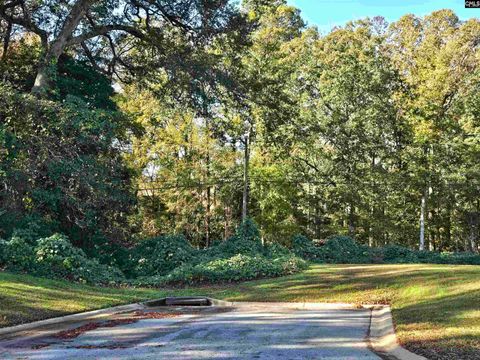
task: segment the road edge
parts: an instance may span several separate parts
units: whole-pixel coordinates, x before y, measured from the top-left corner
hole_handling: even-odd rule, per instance
[[[376,352],[390,359],[403,360],[428,360],[427,358],[413,353],[400,346],[396,336],[392,318],[390,306],[384,305],[365,305],[362,307],[371,311],[368,339],[369,346]],[[121,312],[129,312],[148,308],[148,303],[153,301],[149,301],[142,303],[137,303],[72,314],[4,328],[0,328],[0,338],[5,336],[28,331],[44,326],[53,325],[60,323],[66,323],[109,316]],[[353,304],[325,303],[281,303],[290,306],[294,304],[306,309],[319,308],[354,309],[359,307]],[[222,306],[249,305],[249,302],[232,302],[209,298],[213,306]]]
[[[144,309],[146,307],[141,303],[133,303],[135,304],[122,305],[96,310],[78,313],[57,317],[47,319],[8,327],[0,328],[0,337],[17,333],[33,330],[40,327],[45,326],[68,322],[79,321],[112,315],[121,312],[126,312],[140,310]]]
[[[428,360],[427,358],[413,353],[400,346],[400,345],[396,336],[392,318],[390,306],[385,305],[383,306],[367,306],[366,308],[370,309],[371,315],[369,334],[369,342],[372,349],[376,352],[389,358],[400,360]]]

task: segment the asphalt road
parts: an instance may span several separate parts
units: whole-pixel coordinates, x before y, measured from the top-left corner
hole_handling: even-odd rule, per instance
[[[0,359],[30,359],[34,360],[67,359],[164,359],[172,360],[183,359],[367,359],[381,359],[370,351],[366,340],[370,321],[370,311],[365,309],[345,309],[310,305],[306,308],[299,304],[249,303],[231,309],[213,308],[194,311],[175,309],[167,310],[175,313],[173,317],[159,318],[143,318],[130,321],[132,314],[121,314],[109,320],[121,320],[116,323],[109,322],[109,327],[102,326],[90,328],[92,323],[70,324],[65,328],[72,329],[81,326],[89,328],[76,334],[45,331],[0,341]],[[96,324],[106,324],[108,320],[103,319]],[[166,310],[162,309],[153,309],[163,314]]]

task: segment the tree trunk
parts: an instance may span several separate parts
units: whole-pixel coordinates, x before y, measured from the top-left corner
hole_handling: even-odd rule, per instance
[[[426,199],[425,195],[423,195],[421,201],[420,223],[420,231],[419,246],[419,250],[421,251],[425,250],[425,217]]]
[[[232,207],[230,206],[226,206],[225,209],[225,221],[224,236],[224,240],[227,240],[232,234],[231,230],[233,219],[232,211]]]
[[[321,205],[319,201],[316,197],[316,192],[315,195],[315,210],[314,229],[315,238],[320,240],[321,236],[321,226],[320,211],[320,207]]]
[[[348,227],[348,232],[350,237],[354,238],[355,236],[355,211],[353,203],[352,205],[351,203],[349,208]]]
[[[468,234],[469,246],[470,248],[473,253],[477,253],[479,252],[478,245],[478,227],[480,223],[480,213],[476,212],[471,212],[467,214],[468,218],[468,221],[467,221],[469,229],[469,236]]]
[[[250,143],[250,125],[245,135],[244,148],[244,181],[242,201],[242,221],[245,221],[248,215],[249,188],[249,169],[250,151],[249,147]]]
[[[373,247],[374,245],[374,226],[375,212],[373,204],[370,208],[370,215],[371,217],[369,222],[368,233],[368,243],[369,247]]]
[[[209,182],[210,180],[210,161],[211,163],[210,155],[210,151],[209,147],[210,143],[209,122],[208,117],[206,117],[206,123],[205,121],[206,129],[206,142],[207,152],[206,157],[207,187],[207,200],[206,211],[205,224],[206,230],[205,228],[206,238],[206,247],[209,248],[210,246],[210,226],[211,194],[211,190]]]
[[[45,96],[50,91],[53,86],[54,80],[54,76],[56,69],[56,63],[59,57],[52,56],[48,56],[41,62],[38,68],[34,84],[31,91],[34,94],[41,97]]]
[[[44,57],[38,68],[34,84],[32,88],[32,93],[38,96],[45,96],[53,86],[56,70],[57,62],[60,56],[63,52],[67,44],[67,42],[75,30],[88,9],[96,0],[78,0],[73,6],[70,13],[66,19],[60,32],[47,49],[44,49],[45,52]]]
[[[210,238],[210,208],[211,196],[211,192],[210,187],[207,187],[207,205],[206,224],[206,246],[207,248],[210,247],[211,243]]]
[[[452,235],[451,231],[452,229],[451,212],[451,208],[450,203],[447,207],[447,221],[445,229],[445,242],[442,242],[442,245],[439,251],[443,251],[444,245],[448,247],[452,246],[451,245]],[[455,242],[455,251],[459,252],[458,251],[458,249],[457,242]]]
[[[307,232],[309,235],[312,231],[311,220],[312,217],[311,216],[312,198],[310,188],[310,183],[307,183]]]
[[[12,24],[13,23],[9,22],[5,31],[4,39],[3,40],[2,55],[0,60],[2,61],[6,59],[7,54],[10,42],[12,30]]]

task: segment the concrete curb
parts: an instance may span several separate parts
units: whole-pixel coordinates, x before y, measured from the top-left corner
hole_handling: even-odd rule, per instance
[[[413,353],[405,349],[399,345],[395,332],[390,307],[388,306],[373,306],[371,307],[366,307],[371,309],[371,318],[369,339],[371,347],[378,353],[400,360],[427,360],[427,358]]]
[[[222,300],[212,298],[208,297],[209,300],[213,306],[228,307],[233,307],[235,303],[234,302],[230,302]]]
[[[136,304],[122,305],[108,308],[85,312],[75,314],[52,318],[44,320],[4,328],[0,328],[0,337],[6,335],[10,335],[15,333],[33,330],[40,327],[62,323],[66,323],[74,321],[80,321],[109,316],[121,312],[134,311],[144,309],[145,305],[138,303],[134,303]]]
[[[413,353],[401,347],[398,343],[395,333],[390,307],[389,306],[365,305],[362,307],[371,311],[370,326],[368,340],[372,349],[378,353],[397,360],[428,360],[427,358]],[[83,321],[98,318],[105,317],[119,313],[141,310],[153,305],[162,299],[146,301],[145,302],[119,306],[69,315],[34,322],[5,328],[0,328],[0,338],[9,335],[13,335],[17,333],[30,331],[40,327],[64,323]],[[352,304],[340,303],[289,303],[276,303],[277,306],[290,307],[309,310],[318,309],[336,309],[343,310],[360,308]],[[263,303],[253,302],[230,302],[207,297],[213,306],[226,307],[236,307],[251,306],[257,304],[267,304],[268,302]]]

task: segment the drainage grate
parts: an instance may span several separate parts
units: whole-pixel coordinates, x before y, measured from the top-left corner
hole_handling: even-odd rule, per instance
[[[144,304],[150,307],[161,306],[213,306],[212,302],[209,298],[205,297],[168,297],[162,299],[150,301]]]
[[[209,299],[204,297],[168,297],[164,300],[166,300],[166,305],[169,306],[209,306],[212,304],[211,303]]]

